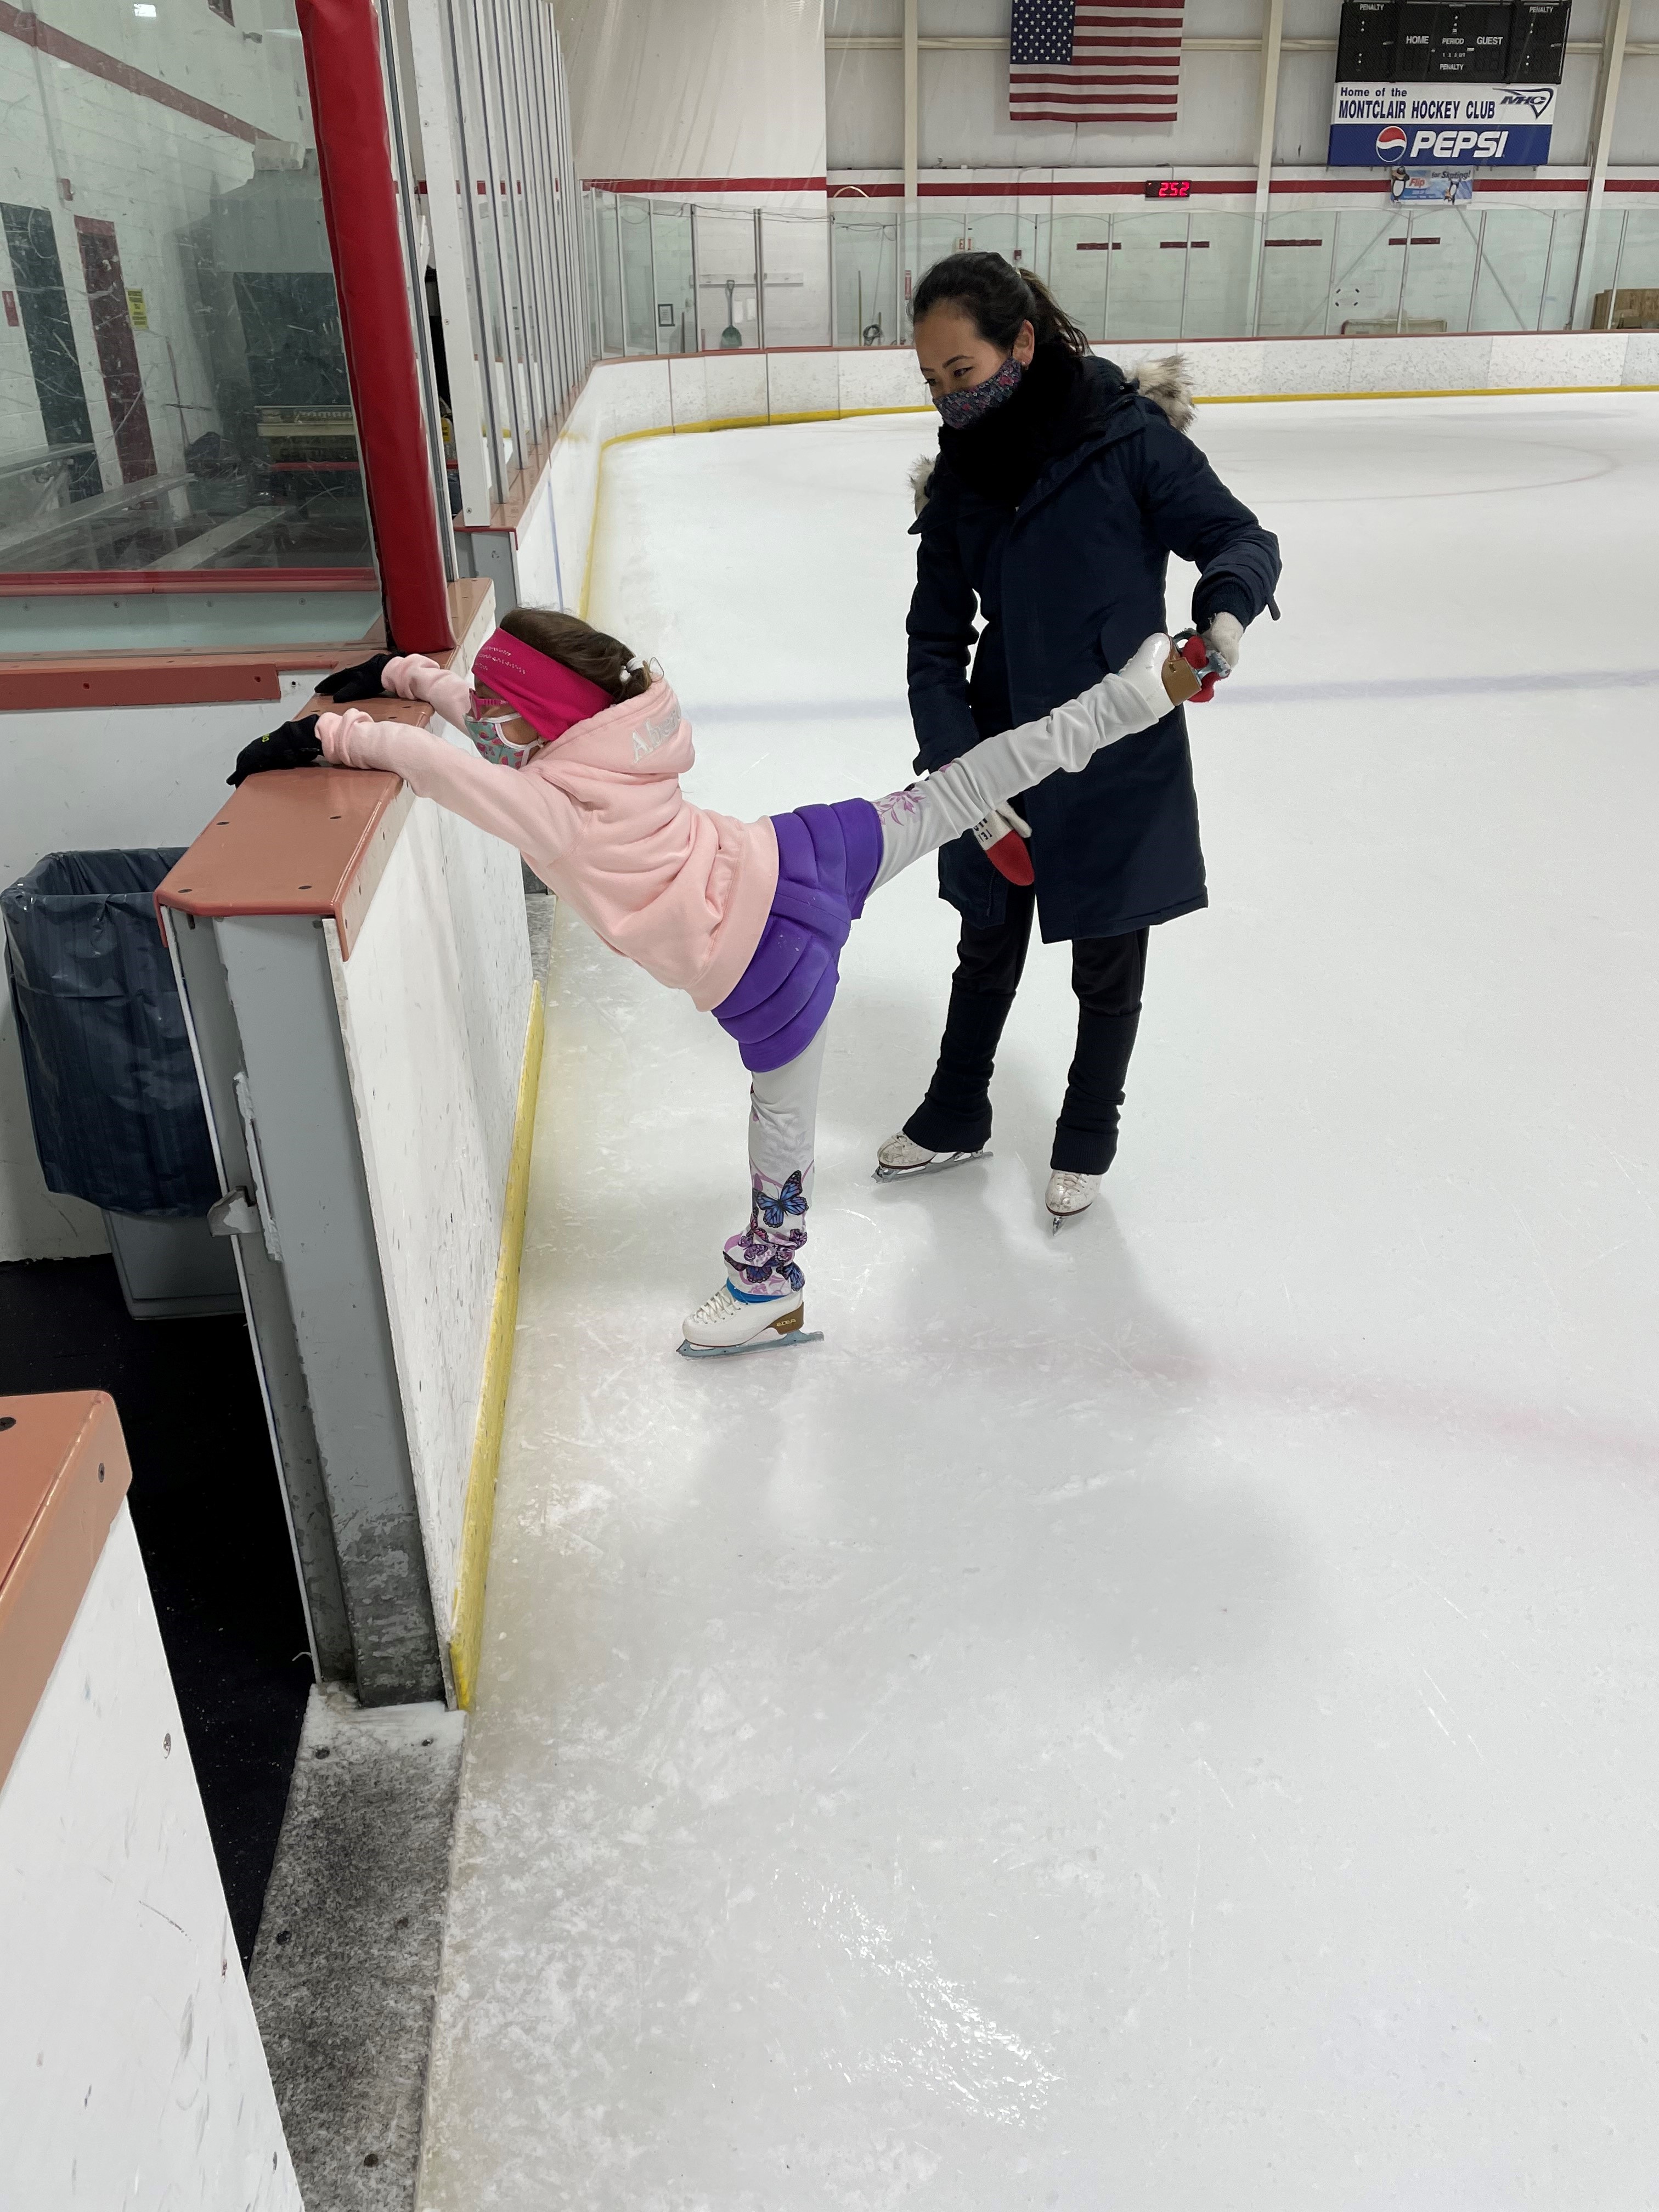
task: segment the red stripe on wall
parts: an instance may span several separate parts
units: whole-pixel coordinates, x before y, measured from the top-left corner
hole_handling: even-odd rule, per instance
[[[1004,198],[1063,198],[1121,196],[1139,199],[1144,198],[1144,181],[1093,180],[1067,182],[980,181],[918,184],[920,196],[956,200]],[[1388,179],[1357,172],[1352,179],[1275,179],[1269,184],[1272,195],[1361,195],[1387,193]],[[1535,178],[1509,179],[1482,177],[1475,179],[1476,196],[1491,192],[1584,193],[1587,179]],[[894,181],[860,185],[833,184],[827,188],[829,198],[902,198],[902,185]],[[1249,177],[1232,180],[1193,180],[1191,195],[1254,196],[1255,179]],[[1659,178],[1623,180],[1607,179],[1607,191],[1659,192]]]
[[[827,189],[827,178],[820,176],[787,177],[684,178],[630,179],[586,178],[583,181],[587,187],[621,194],[689,194],[696,192],[823,191]]]

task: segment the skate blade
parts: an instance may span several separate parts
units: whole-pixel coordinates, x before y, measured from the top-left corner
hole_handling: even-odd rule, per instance
[[[893,1168],[879,1165],[874,1171],[873,1179],[881,1182],[890,1182],[944,1172],[960,1166],[993,1158],[993,1152],[988,1148],[975,1152],[963,1153],[907,1168]]]
[[[759,1337],[742,1344],[726,1346],[694,1346],[684,1340],[678,1348],[680,1356],[694,1359],[732,1358],[744,1354],[823,1342],[823,1332],[797,1330],[781,1335],[769,1329]]]
[[[1051,1236],[1058,1235],[1066,1222],[1080,1219],[1091,1208],[1084,1207],[1065,1214],[1051,1212],[1049,1216],[1051,1231]]]

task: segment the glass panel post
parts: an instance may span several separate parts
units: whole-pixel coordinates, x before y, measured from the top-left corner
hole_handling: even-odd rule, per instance
[[[702,311],[699,285],[698,229],[698,212],[696,203],[690,204],[691,289],[692,343],[690,351],[700,354],[703,349],[701,319]]]

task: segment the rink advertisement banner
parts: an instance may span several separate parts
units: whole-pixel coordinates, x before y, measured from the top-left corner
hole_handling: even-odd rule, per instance
[[[1334,88],[1328,166],[1395,168],[1419,165],[1541,166],[1548,159],[1558,88],[1495,85],[1405,85],[1339,82]]]

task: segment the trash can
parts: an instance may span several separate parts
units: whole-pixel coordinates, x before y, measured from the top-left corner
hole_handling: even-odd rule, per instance
[[[152,896],[179,850],[76,851],[49,855],[0,896],[8,980],[15,1012],[33,1133],[47,1187],[101,1208],[129,1311],[145,1319],[241,1310],[230,1243],[211,1236],[205,1216],[221,1193],[177,985]]]

